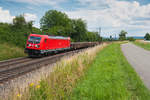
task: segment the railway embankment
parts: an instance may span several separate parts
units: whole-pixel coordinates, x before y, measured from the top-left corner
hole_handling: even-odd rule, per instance
[[[75,52],[75,55],[70,55],[63,58],[60,62],[52,64],[44,65],[46,66],[41,68],[26,74],[21,76],[17,78],[12,80],[13,81],[6,82],[6,84],[1,85],[0,91],[4,90],[3,94],[2,91],[1,93],[1,97],[2,96],[12,100],[16,100],[19,99],[24,100],[29,99],[33,99],[33,100],[37,98],[37,97],[33,95],[36,95],[36,89],[41,89],[40,92],[46,93],[43,91],[48,91],[43,89],[45,87],[48,85],[53,87],[47,87],[48,90],[51,90],[51,92],[53,95],[53,97],[63,96],[61,91],[65,91],[63,92],[66,93],[66,91],[71,92],[71,86],[74,86],[76,82],[77,81],[81,78],[78,78],[83,75],[83,70],[84,70],[88,67],[84,67],[89,65],[91,65],[90,64],[96,55],[99,50],[103,48],[103,47],[107,45],[105,44],[91,48],[85,49],[77,54]],[[42,94],[38,94],[41,95],[42,97]],[[63,87],[65,88],[60,88]],[[4,94],[5,96],[2,95]],[[45,57],[44,59],[46,59]],[[43,95],[45,95],[44,93]],[[41,100],[40,98],[39,100]],[[57,87],[59,88],[56,88]],[[56,93],[53,93],[54,92]],[[56,96],[57,95],[59,96]]]

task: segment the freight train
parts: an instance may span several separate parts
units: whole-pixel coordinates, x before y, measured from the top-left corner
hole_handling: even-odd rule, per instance
[[[69,50],[78,49],[94,46],[100,43],[98,42],[79,42],[71,43],[70,38],[70,37],[54,36],[44,35],[34,34],[30,34],[27,40],[25,51],[25,53],[27,53],[30,57],[37,56],[49,55],[53,53],[55,53],[61,51],[65,51]]]

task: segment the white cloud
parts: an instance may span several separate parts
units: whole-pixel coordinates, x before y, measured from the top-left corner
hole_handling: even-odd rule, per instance
[[[34,14],[29,13],[25,13],[24,16],[27,22],[30,21],[35,21],[37,18],[38,17]]]
[[[72,18],[82,18],[87,21],[89,29],[95,27],[95,29],[101,26],[102,28],[104,27],[108,30],[104,30],[106,34],[107,32],[109,33],[118,32],[122,29],[125,29],[130,31],[130,32],[134,31],[135,32],[144,32],[140,34],[143,35],[147,32],[150,32],[150,20],[144,18],[150,18],[150,4],[144,5],[140,5],[139,2],[134,1],[132,2],[127,1],[109,0],[77,0],[82,4],[80,5],[85,5],[87,6],[85,10],[85,8],[79,9],[75,11],[69,12],[65,12]],[[104,8],[101,8],[100,5],[104,6]],[[133,35],[133,33],[132,33],[128,35]],[[145,19],[146,20],[141,20],[141,19]],[[138,29],[137,31],[135,30]],[[139,30],[140,29],[142,30]]]
[[[9,10],[3,10],[0,6],[0,22],[9,23],[13,22],[12,21],[12,19],[16,16],[11,16]]]
[[[51,5],[55,6],[60,3],[67,1],[65,0],[8,0],[6,1],[11,1],[18,2],[27,3],[37,5],[42,5],[40,4],[47,5]]]
[[[107,5],[107,1],[109,0],[76,0],[80,3],[82,3],[80,4],[84,6],[89,5],[87,6],[92,8],[94,7],[97,8],[98,7],[102,7]]]
[[[15,16],[12,16],[9,11],[10,10],[3,10],[1,6],[0,9],[0,22],[7,23],[12,23],[13,22],[13,18],[15,18]],[[28,22],[31,21],[35,21],[37,18],[38,17],[34,14],[28,13],[24,13],[25,20]]]

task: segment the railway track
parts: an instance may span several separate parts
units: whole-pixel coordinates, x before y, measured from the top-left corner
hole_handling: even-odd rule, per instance
[[[34,59],[26,57],[22,57],[20,58],[12,59],[4,61],[1,61],[0,64],[0,72],[6,70],[13,68],[14,66],[28,62],[32,61],[30,60],[34,60]]]
[[[0,66],[2,66],[8,64],[13,63],[17,61],[18,62],[27,58],[28,57],[22,57],[18,58],[10,59],[8,60],[0,61]]]
[[[37,69],[38,69],[49,64],[55,63],[56,62],[62,58],[63,57],[67,55],[71,55],[75,53],[79,52],[83,49],[79,50],[71,51],[64,53],[62,53],[50,56],[44,57],[45,58],[34,59],[26,57],[19,58],[3,61],[0,62],[0,84],[2,84],[10,80],[25,74]]]

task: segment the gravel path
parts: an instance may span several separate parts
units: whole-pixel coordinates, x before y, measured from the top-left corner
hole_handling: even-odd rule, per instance
[[[125,43],[127,44],[122,44],[121,47],[124,54],[128,61],[133,67],[139,75],[144,82],[146,86],[150,89],[150,51],[144,50],[144,49],[137,46],[131,43]]]

